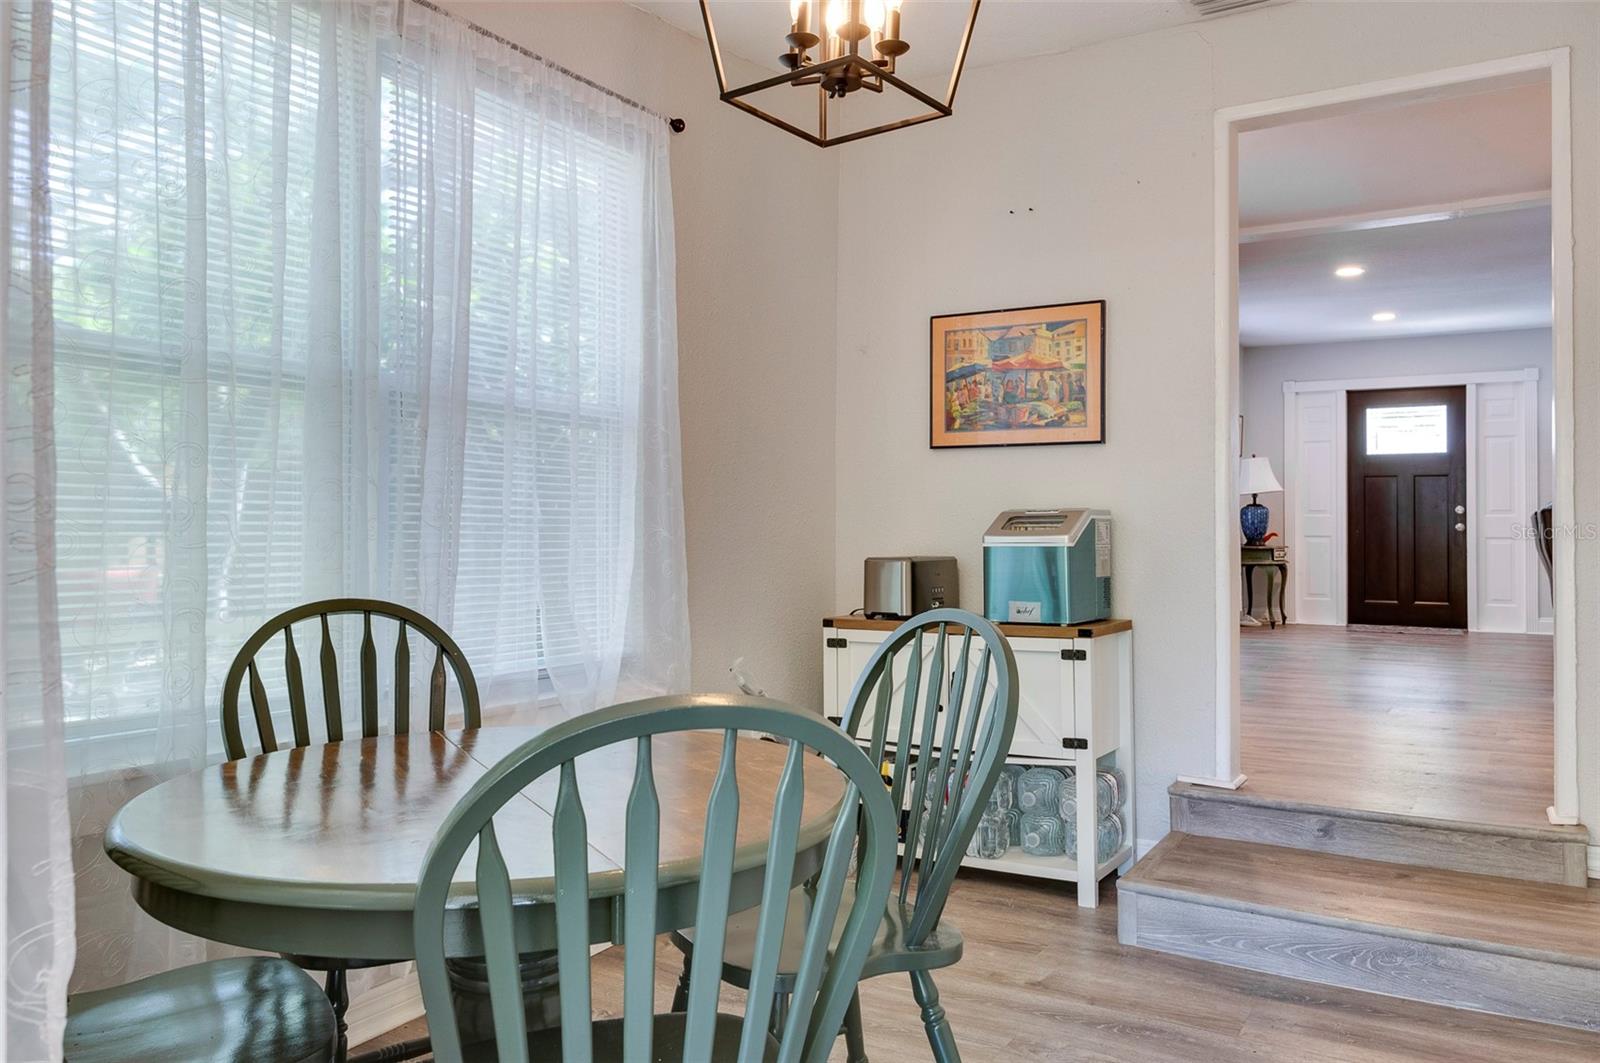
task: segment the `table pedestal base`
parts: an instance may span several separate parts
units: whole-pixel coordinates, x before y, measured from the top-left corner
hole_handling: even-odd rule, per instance
[[[494,1040],[494,1025],[485,960],[478,958],[447,960],[446,965],[451,987],[452,1001],[463,1044]],[[560,1026],[559,967],[556,953],[552,951],[525,955],[520,958],[519,970],[526,1025],[529,1033]]]

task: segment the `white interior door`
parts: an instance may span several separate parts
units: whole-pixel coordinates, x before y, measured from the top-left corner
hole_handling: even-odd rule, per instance
[[[1527,394],[1535,385],[1525,380],[1475,384],[1470,413],[1475,426],[1468,431],[1476,465],[1471,513],[1476,558],[1474,566],[1475,631],[1526,632],[1530,616],[1536,616],[1536,542],[1529,536],[1535,504],[1533,487],[1536,426],[1528,422],[1536,411]]]
[[[1286,423],[1290,426],[1287,455],[1286,499],[1290,553],[1291,617],[1298,623],[1343,625],[1346,617],[1345,583],[1346,487],[1344,480],[1345,396],[1343,391],[1291,392],[1287,397]]]

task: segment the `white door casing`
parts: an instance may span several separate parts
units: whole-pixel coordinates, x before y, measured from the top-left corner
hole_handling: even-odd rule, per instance
[[[1346,398],[1348,391],[1455,386],[1467,387],[1467,503],[1468,627],[1473,631],[1522,632],[1543,630],[1538,621],[1537,553],[1529,534],[1537,487],[1537,369],[1343,380],[1285,382],[1285,536],[1291,547],[1291,618],[1299,623],[1344,625],[1348,615],[1347,425]]]
[[[1233,531],[1237,506],[1237,424],[1239,391],[1237,209],[1238,133],[1424,95],[1535,75],[1548,76],[1551,87],[1551,187],[1554,413],[1555,442],[1553,516],[1557,527],[1575,528],[1575,488],[1573,138],[1569,47],[1558,48],[1217,109],[1213,115],[1214,386],[1215,618],[1217,626],[1213,760],[1190,780],[1237,790],[1245,781],[1239,765],[1238,546]],[[1554,801],[1546,811],[1552,824],[1600,823],[1600,787],[1579,795],[1580,760],[1575,573],[1575,535],[1556,536],[1554,568],[1559,578],[1554,590]],[[1600,874],[1600,845],[1591,845],[1591,867]],[[1596,715],[1592,698],[1581,709],[1591,721]]]

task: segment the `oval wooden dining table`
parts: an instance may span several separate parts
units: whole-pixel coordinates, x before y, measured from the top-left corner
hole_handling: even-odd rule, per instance
[[[360,739],[274,752],[209,767],[159,784],[123,806],[106,829],[105,846],[112,860],[132,875],[135,900],[149,915],[170,926],[207,939],[265,951],[377,961],[400,961],[412,958],[412,901],[424,856],[446,814],[491,765],[539,733],[542,727],[502,726]],[[661,805],[659,929],[677,929],[694,923],[705,809],[721,749],[720,734],[685,732],[657,737],[652,761]],[[555,948],[551,823],[556,781],[553,774],[525,789],[494,821],[513,879],[518,945],[527,952]],[[609,943],[620,918],[625,804],[633,776],[633,744],[599,750],[578,759],[577,773],[588,821],[592,937]],[[731,909],[758,904],[773,802],[788,747],[753,737],[740,739],[736,759],[740,801]],[[838,771],[807,771],[795,883],[816,872],[844,789]],[[480,954],[469,888],[475,859],[470,851],[457,873],[463,897],[445,931],[451,953]]]

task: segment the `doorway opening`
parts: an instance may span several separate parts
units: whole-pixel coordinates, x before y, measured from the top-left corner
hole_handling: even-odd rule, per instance
[[[1223,111],[1218,114],[1218,595],[1218,720],[1215,776],[1186,779],[1290,801],[1440,819],[1530,827],[1578,821],[1571,542],[1545,536],[1572,513],[1570,169],[1564,50]],[[1240,583],[1267,568],[1267,601]],[[1239,514],[1246,500],[1271,506],[1268,520]]]

